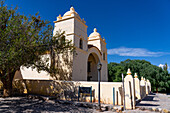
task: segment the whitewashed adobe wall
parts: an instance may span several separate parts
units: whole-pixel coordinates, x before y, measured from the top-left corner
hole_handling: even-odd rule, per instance
[[[60,97],[60,99],[67,99],[66,97],[70,98],[69,99],[73,98],[76,100],[77,100],[78,94],[78,88],[79,86],[84,87],[91,87],[92,85],[93,94],[94,94],[93,98],[93,102],[98,102],[98,82],[94,82],[76,81],[63,81],[45,80],[15,80],[14,83],[16,84],[15,86],[21,89],[24,89],[20,92],[24,92],[24,90],[25,89],[20,87],[23,87],[23,83],[25,84],[24,87],[26,87],[27,93],[31,94],[35,94],[55,96],[59,95]],[[101,82],[101,103],[109,104],[113,104],[113,99],[115,99],[115,105],[122,105],[122,91],[121,93],[122,83],[120,82]],[[86,99],[89,103],[90,99],[91,98],[87,97]],[[115,88],[115,92],[113,92],[113,88]],[[113,97],[113,93],[115,93],[115,97]],[[118,95],[116,95],[116,92],[118,92]],[[68,92],[67,94],[65,93]]]
[[[98,82],[94,82],[78,81],[64,81],[46,80],[31,80],[26,79],[28,80],[15,80],[14,82],[16,87],[22,89],[21,87],[26,87],[27,88],[20,92],[27,92],[31,94],[50,95],[52,95],[51,96],[55,94],[55,96],[59,95],[62,99],[67,99],[63,96],[68,96],[69,98],[73,98],[70,96],[72,96],[76,99],[77,99],[78,89],[79,86],[84,87],[90,87],[92,86],[94,96],[93,97],[93,102],[97,102],[98,100]],[[118,105],[123,105],[124,98],[122,90],[122,82],[101,82],[101,101],[102,103]],[[125,97],[125,102],[126,100],[126,105],[132,105],[131,101],[132,102],[131,100],[130,100],[132,96],[135,96],[135,93],[131,92],[132,95],[129,98]],[[125,79],[125,96],[128,94],[127,97],[129,94],[129,86],[127,89],[126,85],[130,83],[126,81],[126,77]],[[143,98],[146,96],[145,87],[144,88],[140,87],[141,94],[141,98]],[[90,101],[90,98],[88,97],[87,96],[86,101]],[[126,106],[127,109],[132,109],[132,106],[130,108]],[[67,94],[65,94],[65,92],[70,92]],[[148,85],[149,87],[150,90],[152,88]],[[134,86],[131,86],[132,90]],[[116,90],[113,92],[113,88]],[[113,94],[114,93],[115,97],[113,97]],[[114,101],[116,103],[113,103],[113,99]],[[23,82],[25,85],[23,86]],[[148,83],[150,84],[149,80]],[[128,75],[127,75],[128,77],[130,76]],[[132,79],[131,79],[132,81],[134,80]],[[61,94],[63,95],[60,95]]]

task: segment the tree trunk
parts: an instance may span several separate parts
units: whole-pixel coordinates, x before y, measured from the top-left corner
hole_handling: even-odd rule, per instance
[[[9,72],[5,74],[8,74],[4,77],[2,77],[4,78],[0,80],[2,80],[4,90],[3,91],[3,96],[6,97],[12,96],[13,92],[12,91],[12,82],[16,71],[7,71]]]
[[[8,80],[7,79],[5,83],[2,84],[4,85],[3,96],[6,97],[12,96],[12,81]]]
[[[156,93],[158,93],[158,87],[156,87]]]
[[[12,96],[12,89],[11,88],[7,89],[8,88],[5,89],[4,87],[3,93],[3,97],[7,97]]]

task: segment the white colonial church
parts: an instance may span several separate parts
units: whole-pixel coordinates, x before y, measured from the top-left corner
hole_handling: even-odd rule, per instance
[[[73,62],[71,69],[71,80],[74,81],[97,81],[98,79],[97,64],[100,62],[102,64],[101,75],[101,81],[108,81],[107,68],[107,52],[105,39],[101,37],[102,36],[98,33],[96,28],[94,28],[94,31],[88,37],[87,32],[87,26],[85,23],[84,19],[81,19],[79,15],[72,6],[70,9],[71,10],[66,12],[63,16],[59,15],[54,23],[55,25],[53,33],[55,36],[56,31],[60,30],[65,31],[66,38],[69,40],[73,40],[72,41],[76,48],[75,49],[76,55],[72,54],[72,64]],[[14,78],[31,79],[40,79],[46,80],[53,79],[47,73],[43,71],[39,73],[35,70],[30,69],[32,68],[21,68],[21,71],[16,73],[16,77]]]

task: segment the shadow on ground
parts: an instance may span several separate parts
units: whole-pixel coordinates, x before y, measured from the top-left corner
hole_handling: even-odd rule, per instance
[[[94,111],[92,109],[82,108],[84,107],[79,107],[72,105],[63,104],[50,100],[46,101],[37,99],[29,99],[25,97],[15,97],[11,98],[0,98],[0,112],[57,112],[55,111],[60,112],[77,112],[81,111],[82,112],[86,112],[90,113]]]
[[[137,106],[148,106],[146,107],[151,106],[160,106],[157,104],[139,104],[141,103],[137,104]]]
[[[147,96],[143,99],[141,100],[144,101],[151,101],[158,102],[158,100],[155,100],[153,99],[158,96],[153,95],[149,95]]]

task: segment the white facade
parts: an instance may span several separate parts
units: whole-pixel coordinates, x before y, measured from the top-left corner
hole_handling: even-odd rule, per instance
[[[84,20],[80,18],[80,17],[73,7],[71,7],[69,12],[68,10],[61,18],[61,15],[58,16],[56,21],[54,21],[55,26],[54,29],[53,33],[55,36],[56,31],[62,30],[60,31],[65,31],[66,39],[71,40],[72,40],[72,42],[76,48],[75,50],[76,54],[70,55],[71,56],[67,59],[71,59],[73,64],[71,68],[71,71],[66,65],[62,64],[62,65],[64,69],[65,70],[70,72],[71,80],[76,81],[97,81],[98,79],[97,64],[100,62],[102,64],[101,75],[101,81],[108,81],[107,68],[107,52],[105,39],[102,39],[96,28],[95,28],[93,34],[92,32],[88,38],[87,31],[87,25],[86,25]],[[37,78],[36,74],[34,78],[33,76],[29,69],[29,73],[32,75],[30,77],[34,79],[38,79]],[[24,79],[24,77],[28,79],[29,78],[28,74],[24,74],[22,78]],[[49,75],[47,74],[48,77],[44,77],[44,79],[48,78],[50,79]],[[25,70],[21,70],[21,74],[22,73],[24,73],[22,71],[27,71]],[[40,75],[39,77],[42,79]]]

